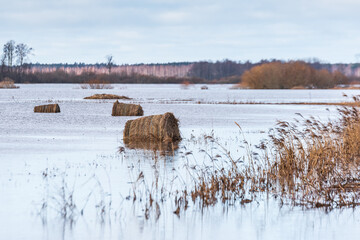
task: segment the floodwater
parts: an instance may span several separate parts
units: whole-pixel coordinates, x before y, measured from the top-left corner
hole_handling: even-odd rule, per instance
[[[275,126],[277,120],[293,121],[298,112],[305,117],[314,116],[325,121],[336,118],[336,107],[315,105],[254,105],[212,104],[216,102],[262,102],[273,103],[296,102],[344,102],[343,92],[350,96],[360,94],[355,90],[231,90],[229,85],[210,85],[208,90],[201,90],[198,84],[185,89],[178,85],[143,85],[115,84],[113,89],[94,90],[81,88],[75,84],[21,84],[19,89],[4,89],[0,91],[0,239],[293,239],[357,239],[360,234],[360,215],[358,209],[337,209],[327,212],[322,209],[306,209],[284,205],[280,206],[278,201],[266,195],[247,205],[224,205],[220,203],[212,207],[201,209],[193,205],[178,216],[173,213],[176,208],[170,197],[159,205],[161,214],[152,213],[149,218],[145,217],[145,194],[156,190],[153,181],[157,175],[168,194],[178,187],[191,183],[185,176],[184,164],[188,162],[206,164],[209,155],[224,154],[224,148],[236,159],[245,154],[242,146],[244,138],[253,146],[268,136],[269,130]],[[180,122],[180,129],[183,139],[178,149],[170,155],[139,148],[129,149],[122,141],[123,129],[126,121],[135,117],[111,117],[111,111],[114,100],[84,100],[83,98],[96,93],[109,93],[128,96],[134,99],[123,102],[141,103],[145,115],[161,114],[167,112],[173,112]],[[62,113],[54,114],[41,114],[32,112],[35,105],[58,103]],[[145,183],[134,187],[140,171],[144,174]],[[214,136],[216,143],[206,141],[208,135]],[[136,201],[128,200],[135,192],[139,195]],[[67,217],[63,216],[63,209],[67,210]]]

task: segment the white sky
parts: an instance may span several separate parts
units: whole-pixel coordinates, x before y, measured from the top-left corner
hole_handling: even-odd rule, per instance
[[[11,39],[27,44],[35,49],[30,61],[39,63],[80,62],[90,63],[105,62],[105,55],[112,54],[117,64],[130,63],[147,63],[230,59],[238,61],[257,61],[261,59],[305,59],[314,57],[329,62],[351,62],[360,61],[360,40],[360,0],[221,0],[91,0],[0,0],[0,44],[2,45]]]

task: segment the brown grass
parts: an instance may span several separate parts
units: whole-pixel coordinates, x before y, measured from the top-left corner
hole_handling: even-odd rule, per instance
[[[45,105],[35,106],[34,108],[34,112],[41,113],[58,113],[60,112],[60,108],[58,104],[48,104],[50,105]]]
[[[140,105],[132,104],[127,104],[116,101],[113,105],[112,112],[112,116],[143,116],[143,112],[144,113],[142,108]]]
[[[242,204],[248,203],[256,199],[258,193],[265,192],[278,196],[282,203],[286,202],[307,207],[319,207],[334,208],[346,206],[355,206],[360,205],[360,112],[358,108],[352,107],[343,107],[338,109],[340,116],[338,121],[324,123],[314,118],[306,119],[292,123],[279,121],[269,140],[258,145],[259,150],[253,152],[247,144],[248,154],[240,161],[234,161],[227,150],[227,160],[222,159],[222,167],[194,167],[195,171],[192,175],[199,176],[194,181],[194,186],[190,192],[194,204],[197,200],[201,206],[213,205],[219,201],[226,203],[231,203],[238,201]],[[355,102],[359,103],[359,97],[354,97]],[[215,142],[214,138],[208,137]]]
[[[178,121],[173,114],[168,112],[162,115],[155,115],[139,118],[134,120],[130,120],[126,122],[124,132],[124,142],[146,141],[150,141],[173,142],[181,140],[180,133],[178,125]]]
[[[290,197],[294,203],[305,205],[310,205],[315,207],[324,206],[332,207],[353,206],[360,204],[360,134],[360,111],[356,108],[342,107],[339,111],[341,118],[339,122],[335,122],[323,123],[313,118],[304,120],[304,130],[299,130],[296,125],[285,122],[279,122],[278,127],[271,137],[275,151],[274,156],[274,160],[269,171],[269,176],[271,176],[271,181],[279,183],[278,188],[281,193]]]
[[[13,80],[7,77],[5,77],[3,81],[0,82],[0,88],[7,89],[14,89],[19,88],[19,87],[15,85]]]
[[[198,101],[195,103],[200,104],[220,104],[239,105],[315,105],[334,106],[353,106],[355,107],[360,106],[360,103],[351,101],[347,102],[278,102],[280,103],[272,102],[266,102],[246,101],[238,101],[240,102],[234,101],[230,101],[212,102],[208,102]]]
[[[113,87],[109,82],[102,80],[97,79],[93,79],[88,81],[83,84],[81,84],[81,88],[84,89],[113,89]]]
[[[83,98],[86,99],[117,99],[130,100],[131,98],[125,96],[121,96],[112,94],[94,94],[94,95],[87,97]]]

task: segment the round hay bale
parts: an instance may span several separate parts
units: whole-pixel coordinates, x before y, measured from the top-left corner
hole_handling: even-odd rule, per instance
[[[112,116],[143,116],[143,112],[144,113],[142,108],[140,105],[132,104],[127,104],[116,101],[113,105],[112,112]]]
[[[34,108],[34,112],[39,113],[58,113],[60,112],[60,108],[58,104],[47,104],[49,105],[45,105],[35,106]]]
[[[155,115],[139,118],[134,120],[130,120],[126,122],[124,132],[124,141],[130,142],[139,141],[152,141],[173,142],[181,140],[180,132],[178,125],[178,121],[172,113],[168,112],[162,115]]]

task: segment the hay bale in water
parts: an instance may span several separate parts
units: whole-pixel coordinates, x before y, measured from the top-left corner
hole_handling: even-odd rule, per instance
[[[178,125],[178,121],[172,113],[168,112],[162,115],[155,115],[139,118],[134,120],[130,120],[126,122],[124,132],[124,142],[142,141],[146,140],[147,141],[160,141],[164,142],[169,141],[173,142],[181,140],[180,132]]]
[[[83,98],[86,99],[119,99],[130,100],[131,98],[125,96],[121,96],[112,94],[94,94],[94,95],[87,97]]]
[[[50,105],[45,105],[35,106],[34,108],[34,112],[43,113],[58,113],[60,112],[60,108],[58,104],[48,104]]]
[[[113,106],[112,112],[112,116],[143,116],[143,110],[141,106],[140,105],[132,104],[127,104],[116,101]]]

